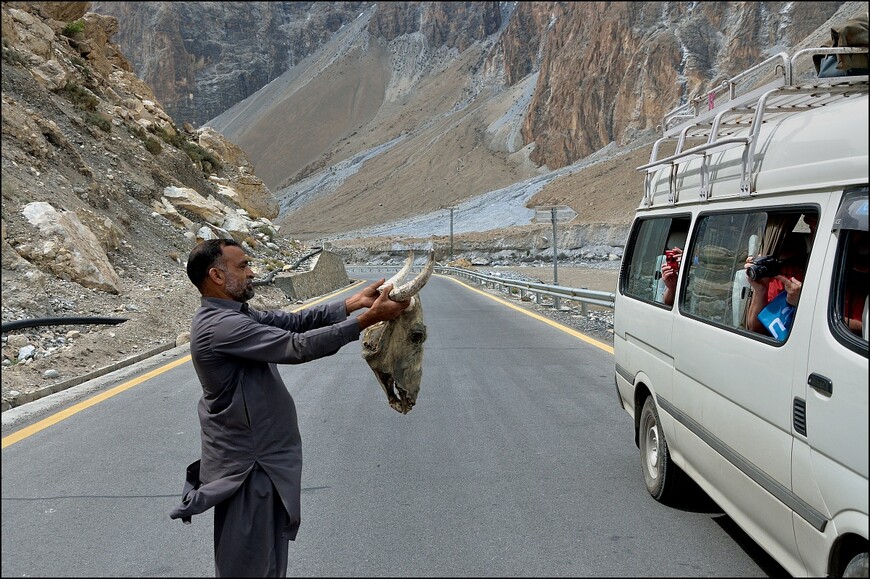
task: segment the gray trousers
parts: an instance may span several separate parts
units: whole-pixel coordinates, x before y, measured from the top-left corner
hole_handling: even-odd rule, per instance
[[[232,497],[214,507],[214,529],[215,571],[216,577],[286,577],[289,546],[289,536],[287,532],[289,517],[277,491],[268,475],[257,464],[242,485]]]

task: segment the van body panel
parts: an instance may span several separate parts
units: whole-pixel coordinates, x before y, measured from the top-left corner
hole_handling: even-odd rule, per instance
[[[794,513],[793,522],[796,543],[806,575],[813,577],[824,577],[828,575],[827,570],[829,562],[829,553],[838,533],[837,527],[833,524],[826,525],[824,531],[819,531],[819,529],[808,521]]]
[[[791,390],[768,386],[782,381],[782,372],[793,367],[796,362],[795,353],[788,342],[781,348],[762,343],[754,344],[758,351],[756,358],[746,355],[746,338],[723,330],[712,330],[702,323],[684,318],[675,333],[676,370],[674,374],[674,394],[672,402],[691,419],[702,425],[718,441],[752,464],[764,464],[768,474],[778,482],[791,487]]]
[[[616,383],[617,387],[618,395],[621,401],[622,406],[632,419],[635,419],[636,415],[636,410],[634,398],[635,387],[633,382],[627,380],[621,375],[617,373]]]
[[[784,503],[770,500],[760,489],[759,485],[745,472],[730,462],[722,461],[717,452],[694,433],[679,423],[677,428],[681,444],[691,457],[681,468],[750,536],[757,542],[791,574],[796,577],[805,575],[803,563],[797,554],[796,544],[791,521],[792,512]],[[703,471],[696,468],[699,464],[716,465]]]
[[[807,570],[807,576],[816,577],[830,576],[829,569],[831,548],[841,536],[850,535],[866,537],[867,529],[867,514],[854,510],[842,512],[835,516],[822,532],[797,515],[794,516],[794,526],[796,539],[802,559]]]
[[[747,352],[747,338],[685,317],[678,317],[674,333],[675,370],[673,403],[685,417],[670,450],[680,453],[682,469],[687,470],[688,463],[705,480],[716,481],[737,512],[752,513],[766,522],[763,526],[753,525],[768,544],[775,543],[781,552],[796,552],[791,520],[792,512],[782,501],[770,499],[771,495],[784,495],[791,489],[791,391],[770,386],[782,381],[782,372],[795,366],[796,354],[791,340],[781,347],[750,341],[757,353]]]
[[[632,409],[631,416],[636,417],[634,385],[641,382],[656,396],[670,397],[672,392],[673,361],[670,344],[671,328],[673,317],[670,310],[642,302],[631,301],[617,314],[631,319],[631,331],[614,336],[614,342],[621,341],[620,355],[614,359],[617,366],[626,369],[636,369],[643,368],[642,372],[633,372],[629,370],[621,383],[617,372],[617,381],[624,404]],[[673,435],[672,422],[669,416],[660,413],[660,420],[667,435]]]

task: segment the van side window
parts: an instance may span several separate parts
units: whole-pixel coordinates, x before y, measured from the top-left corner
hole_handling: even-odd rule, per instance
[[[769,254],[784,275],[797,277],[802,282],[817,215],[816,210],[792,211],[784,212],[751,212],[715,214],[700,217],[692,246],[686,259],[685,288],[680,300],[682,311],[687,314],[728,328],[749,329],[770,336],[763,326],[749,319],[759,312],[752,312],[752,287],[746,271],[747,259]],[[762,306],[773,299],[767,295],[768,289],[774,298],[783,288],[774,276],[781,271],[775,271],[763,278],[763,284],[755,284],[765,291]],[[779,262],[779,252],[790,249],[786,263]]]
[[[751,213],[708,215],[700,218],[690,256],[687,260],[686,283],[681,304],[686,313],[708,321],[734,328],[743,326],[743,313],[749,294],[749,286],[743,266],[748,255],[756,253],[763,235],[766,216],[765,212]]]
[[[868,310],[870,306],[868,282],[870,267],[870,233],[859,230],[842,230],[843,239],[838,246],[838,261],[844,265],[836,272],[835,286],[838,290],[832,317],[842,329],[840,331],[847,335],[852,334],[863,342],[863,348],[866,353],[868,338]]]
[[[654,218],[639,221],[630,239],[627,258],[624,262],[624,267],[621,278],[623,294],[645,301],[663,303],[664,285],[661,279],[661,265],[665,257],[664,250],[676,247],[684,249],[691,219],[687,217],[678,217]]]
[[[831,297],[828,315],[829,325],[839,343],[868,357],[868,344],[870,305],[868,294],[870,263],[870,201],[868,197],[868,185],[851,186],[845,190],[833,224],[833,231],[838,238],[831,289]]]

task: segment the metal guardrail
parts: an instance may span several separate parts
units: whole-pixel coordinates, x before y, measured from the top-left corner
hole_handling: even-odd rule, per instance
[[[515,290],[519,293],[520,300],[530,294],[535,294],[537,304],[542,304],[542,296],[554,297],[554,306],[558,307],[559,300],[565,299],[581,303],[581,312],[584,317],[588,314],[588,306],[593,305],[613,309],[615,297],[614,292],[608,292],[516,280],[509,279],[479,273],[463,268],[436,265],[434,272],[441,274],[453,275],[513,295]],[[378,272],[394,272],[399,270],[401,266],[383,265],[379,266],[365,265],[346,265],[346,271],[351,272],[365,273]],[[419,272],[423,266],[413,266],[410,272]]]

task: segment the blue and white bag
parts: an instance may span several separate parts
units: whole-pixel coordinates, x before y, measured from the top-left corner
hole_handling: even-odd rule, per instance
[[[787,292],[783,289],[758,315],[758,319],[767,329],[773,337],[779,341],[785,341],[790,331],[793,321],[796,307],[787,303]]]

